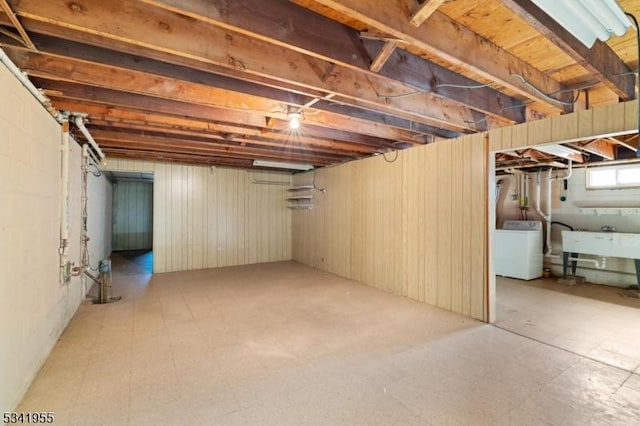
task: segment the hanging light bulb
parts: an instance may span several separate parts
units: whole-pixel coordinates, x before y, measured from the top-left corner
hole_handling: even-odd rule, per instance
[[[289,127],[294,130],[299,128],[301,123],[301,116],[300,112],[290,112],[292,111],[288,112]]]

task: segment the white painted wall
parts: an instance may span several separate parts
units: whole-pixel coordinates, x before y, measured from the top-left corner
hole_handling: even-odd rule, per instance
[[[0,66],[0,341],[0,412],[14,410],[83,298],[83,289],[79,278],[74,278],[69,285],[59,285],[59,231],[61,198],[60,193],[60,155],[61,127],[4,66]],[[78,262],[80,249],[80,147],[72,142],[70,158],[70,258]],[[106,196],[110,190],[104,180],[100,183],[90,176],[90,194],[100,194],[89,207],[89,214],[102,214],[105,221],[109,215]],[[93,226],[90,256],[94,259],[101,257],[109,249],[104,243],[104,227],[99,219],[93,223],[89,216],[89,227]]]
[[[563,189],[562,181],[553,181],[552,186],[552,220],[566,223],[577,229],[599,231],[603,225],[614,226],[618,232],[640,232],[640,215],[617,216],[613,215],[605,215],[601,216],[581,214],[579,208],[586,206],[640,206],[640,188],[609,190],[586,190],[585,168],[575,168],[565,193]],[[589,282],[624,287],[636,284],[635,266],[632,259],[607,258],[607,269],[600,270],[586,263],[578,263],[577,275],[584,276]],[[511,176],[499,176],[503,181],[503,188],[497,210],[497,224],[499,229],[505,220],[518,219],[518,202],[510,197],[517,191],[515,178]],[[535,172],[531,176],[529,220],[543,220],[535,211]],[[562,248],[561,233],[564,228],[553,225],[552,230],[552,245],[555,253],[561,253]],[[545,266],[551,267],[554,274],[559,276],[562,272],[562,259],[545,259]],[[541,189],[541,208],[546,212],[546,187],[543,182]],[[565,195],[567,200],[563,202],[559,200],[561,195]]]

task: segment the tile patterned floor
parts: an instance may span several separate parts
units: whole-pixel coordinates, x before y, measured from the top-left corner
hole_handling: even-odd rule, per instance
[[[569,286],[559,284],[553,279],[542,279],[529,282],[499,277],[497,281],[497,326],[534,339],[556,346],[597,361],[629,371],[640,373],[640,299],[631,297],[633,293],[628,290],[611,287],[588,284]]]
[[[124,296],[122,301],[107,305],[82,305],[17,410],[49,410],[56,412],[56,424],[69,425],[447,425],[538,425],[635,424],[640,417],[640,377],[630,372],[481,323],[290,262],[154,275],[138,270],[121,259],[114,259],[114,294]]]

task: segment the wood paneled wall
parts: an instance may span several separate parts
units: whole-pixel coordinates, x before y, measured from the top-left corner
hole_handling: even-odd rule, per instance
[[[512,126],[496,129],[489,131],[490,151],[500,151],[529,146],[553,143],[559,143],[626,134],[638,131],[638,100],[620,103],[592,109],[580,111],[571,114],[556,116],[541,120],[533,121]]]
[[[154,172],[154,207],[153,230],[154,272],[167,272],[266,262],[287,260],[291,259],[291,212],[286,207],[287,186],[291,179],[289,174],[249,171],[245,170],[182,165],[170,163],[141,161],[112,158],[108,160],[104,169],[122,171],[139,171]],[[252,183],[254,180],[285,183],[282,185]]]
[[[423,146],[399,152],[396,160],[390,163],[381,156],[316,171],[316,187],[326,191],[315,191],[314,209],[293,212],[293,258],[298,261],[375,287],[391,293],[408,297],[480,319],[485,320],[487,223],[486,214],[487,171],[486,162],[488,155],[483,133],[450,141]],[[311,183],[313,173],[305,173],[294,176],[295,185]],[[392,161],[395,154],[389,154],[387,160]]]
[[[139,250],[152,248],[153,198],[153,182],[120,181],[113,184],[113,245],[112,250]]]

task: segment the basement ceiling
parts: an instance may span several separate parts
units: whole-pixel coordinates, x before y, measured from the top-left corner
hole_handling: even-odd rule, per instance
[[[638,67],[635,31],[587,49],[527,0],[340,0],[142,0],[138,1],[72,0],[2,0],[4,13],[0,12],[0,44],[9,56],[51,100],[56,109],[88,114],[88,129],[108,156],[251,168],[255,159],[311,164],[320,167],[508,125],[636,98],[635,71]],[[573,147],[581,153],[606,152],[637,149],[637,139],[586,141]],[[623,9],[640,17],[640,0],[619,0]],[[298,130],[289,128],[288,113],[301,112],[302,122]],[[529,154],[515,153],[504,160],[540,161]],[[19,35],[20,24],[28,36],[26,40]]]

